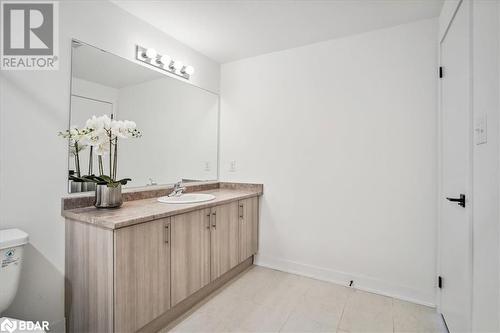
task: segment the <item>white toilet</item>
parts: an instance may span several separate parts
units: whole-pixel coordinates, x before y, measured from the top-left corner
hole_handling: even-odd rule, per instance
[[[0,280],[2,285],[0,289],[0,315],[8,308],[14,299],[18,288],[23,258],[24,247],[28,242],[28,234],[21,230],[17,229],[0,230]],[[43,330],[38,330],[35,323],[4,317],[0,317],[0,331],[11,332],[22,332],[26,331],[35,332],[46,332]]]

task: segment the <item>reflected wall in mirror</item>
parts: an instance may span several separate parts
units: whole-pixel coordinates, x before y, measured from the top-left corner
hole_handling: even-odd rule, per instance
[[[154,184],[170,184],[181,180],[188,181],[216,180],[218,168],[218,128],[219,96],[213,93],[158,72],[136,63],[81,42],[74,40],[72,44],[72,68],[71,91],[70,126],[85,127],[86,120],[94,116],[107,115],[112,118],[122,120],[134,120],[143,136],[137,139],[119,140],[117,159],[117,179],[126,178],[133,179],[125,187],[136,187]],[[83,146],[78,154],[81,175],[99,174],[96,152],[91,155],[89,146]],[[69,192],[92,190],[84,185],[70,181]],[[74,157],[74,150],[70,149],[69,176],[75,173],[77,161]],[[107,167],[109,160],[109,155],[103,155],[103,165]],[[106,169],[103,174],[109,174]]]

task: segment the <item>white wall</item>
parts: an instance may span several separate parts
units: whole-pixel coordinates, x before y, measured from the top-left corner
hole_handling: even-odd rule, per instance
[[[356,287],[432,305],[435,301],[437,155],[436,122],[437,74],[437,20],[431,19],[242,60],[222,65],[221,82],[221,180],[265,183],[261,209],[259,264],[347,284],[352,278]],[[230,161],[236,161],[236,172],[229,172]]]
[[[29,232],[30,239],[18,294],[12,305],[4,315],[34,320],[48,320],[54,323],[53,329],[60,329],[63,325],[64,224],[60,214],[60,197],[67,193],[67,143],[56,135],[58,131],[67,128],[69,120],[71,37],[76,38],[132,60],[136,43],[154,47],[160,52],[167,52],[175,58],[180,58],[195,66],[197,71],[192,79],[193,83],[213,91],[218,91],[219,65],[166,35],[107,1],[62,1],[60,5],[60,69],[56,71],[0,71],[0,228],[17,227]]]
[[[108,102],[115,104],[118,97],[118,89],[98,83],[85,80],[80,78],[72,77],[72,95],[76,95]],[[78,123],[78,122],[88,118],[81,117],[81,119],[77,117],[77,121],[74,125],[84,126],[84,123]],[[88,115],[86,113],[85,117]]]
[[[119,89],[119,94],[117,119],[126,120],[135,120],[144,136],[138,139],[120,140],[118,151],[118,178],[128,177],[133,179],[127,186],[133,187],[143,186],[149,183],[150,177],[159,184],[172,184],[182,179],[201,180],[217,180],[218,119],[219,99],[217,95],[198,88],[190,86],[169,78],[162,78]]]

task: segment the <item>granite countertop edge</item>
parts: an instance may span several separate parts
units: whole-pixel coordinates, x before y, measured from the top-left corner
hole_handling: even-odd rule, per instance
[[[126,204],[120,208],[114,209],[99,209],[92,207],[88,207],[65,210],[62,210],[62,216],[68,220],[86,223],[99,227],[112,230],[134,225],[155,220],[203,209],[209,208],[240,200],[263,195],[263,190],[258,190],[220,189],[216,191],[195,191],[199,193],[213,193],[217,198],[211,201],[189,204],[169,204],[156,202],[156,198],[133,201],[136,203],[143,203],[145,207],[150,206],[153,204],[165,205],[165,212],[146,212],[140,215],[133,211],[131,215],[138,215],[129,217],[125,216],[112,216],[113,212],[118,212],[122,209],[127,209]],[[234,195],[228,198],[219,199],[217,195],[222,193],[226,195],[229,194]],[[99,216],[103,212],[109,212],[111,216]]]

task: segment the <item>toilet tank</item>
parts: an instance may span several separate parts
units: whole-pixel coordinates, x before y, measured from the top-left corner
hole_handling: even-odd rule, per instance
[[[21,269],[23,258],[24,245],[28,243],[28,234],[21,230],[17,229],[5,229],[0,231],[0,279],[2,286],[0,289],[0,314],[4,312],[11,304],[16,294],[18,288]]]

